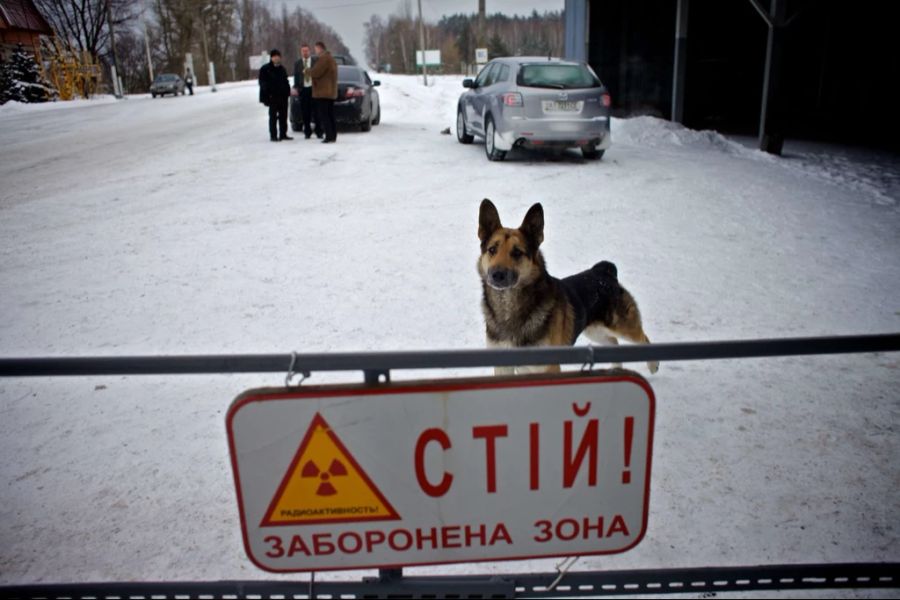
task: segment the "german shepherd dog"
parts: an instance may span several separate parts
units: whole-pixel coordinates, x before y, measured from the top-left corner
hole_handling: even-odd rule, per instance
[[[638,305],[629,292],[618,283],[616,266],[604,260],[585,271],[560,280],[548,274],[540,247],[543,240],[544,217],[541,204],[537,203],[530,207],[519,229],[503,228],[496,207],[486,198],[480,205],[478,236],[482,247],[477,268],[482,281],[483,295],[482,307],[485,319],[488,347],[516,347],[573,345],[582,332],[593,341],[604,344],[618,344],[618,338],[644,344],[651,343],[643,330]],[[560,372],[559,364],[546,367],[495,367],[496,375],[535,371]],[[652,374],[658,370],[658,362],[649,362],[648,367]]]

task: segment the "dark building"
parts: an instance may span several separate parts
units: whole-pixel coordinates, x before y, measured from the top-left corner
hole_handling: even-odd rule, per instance
[[[682,85],[680,121],[692,128],[756,135],[760,133],[770,28],[767,19],[773,22],[776,35],[767,98],[769,127],[780,136],[864,144],[900,149],[897,110],[891,89],[900,75],[900,30],[897,2],[864,0],[853,2],[832,0],[566,0],[566,56],[588,61],[611,91],[616,115],[648,114],[673,119],[673,108],[678,109],[678,95],[674,93],[677,45],[683,57],[681,76],[676,79]]]
[[[21,44],[31,54],[39,57],[40,41],[40,35],[53,36],[53,31],[45,19],[37,10],[32,0],[0,0],[0,56],[5,58]]]

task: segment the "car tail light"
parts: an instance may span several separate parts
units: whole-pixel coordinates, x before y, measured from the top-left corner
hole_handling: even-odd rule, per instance
[[[603,106],[607,108],[611,106],[611,96],[608,94],[602,94],[601,99]]]
[[[523,106],[523,98],[521,94],[517,92],[511,92],[502,94],[502,100],[504,105],[509,106]]]
[[[349,87],[346,91],[346,97],[349,98],[358,97],[362,97],[365,95],[365,91],[360,88]]]

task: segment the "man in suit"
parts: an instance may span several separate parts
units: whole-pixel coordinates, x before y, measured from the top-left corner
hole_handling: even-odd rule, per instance
[[[338,70],[336,62],[322,41],[317,41],[314,46],[317,59],[311,68],[304,70],[304,74],[309,76],[312,80],[312,94],[317,107],[317,120],[321,123],[325,133],[324,143],[334,143],[336,139],[336,124],[334,112],[334,103],[337,98],[338,86],[337,82],[338,76]]]
[[[288,100],[291,89],[286,69],[281,64],[281,55],[279,50],[273,49],[270,53],[270,62],[263,66],[259,71],[260,102],[269,107],[269,124],[270,140],[274,142],[294,139],[287,135],[287,120]],[[280,129],[280,136],[276,127],[276,122]]]
[[[304,70],[311,68],[313,59],[310,52],[309,44],[303,43],[300,48],[301,58],[296,61],[294,68],[294,88],[297,92],[299,108],[301,115],[305,137],[309,140],[313,132],[312,124],[313,110],[313,83],[311,78],[304,74]],[[322,128],[317,118],[315,124],[315,134],[319,140],[323,138]]]

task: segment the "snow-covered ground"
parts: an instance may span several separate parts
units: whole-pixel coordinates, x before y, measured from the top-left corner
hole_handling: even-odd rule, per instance
[[[900,331],[900,160],[895,156],[828,146],[787,144],[785,158],[769,157],[733,140],[646,117],[613,121],[613,145],[601,162],[515,151],[504,163],[488,163],[480,144],[464,146],[440,131],[453,124],[461,78],[445,77],[426,89],[415,78],[380,75],[383,122],[369,133],[342,132],[334,146],[301,139],[272,145],[254,82],[198,90],[196,96],[0,109],[0,356],[139,355],[471,348],[484,345],[477,273],[477,209],[482,198],[492,198],[507,225],[517,225],[532,202],[542,201],[546,218],[544,251],[552,274],[567,275],[603,259],[617,263],[621,280],[639,301],[649,338],[665,342]],[[883,354],[665,363],[650,380],[658,400],[649,530],[643,542],[627,554],[579,560],[576,570],[900,560],[900,355]],[[245,388],[280,384],[284,375],[0,379],[0,583],[276,578],[253,567],[243,552],[223,416],[232,399]],[[416,573],[552,571],[554,560],[410,569]],[[361,380],[351,374],[313,375],[313,382]],[[356,572],[321,575],[320,579],[359,577]]]

